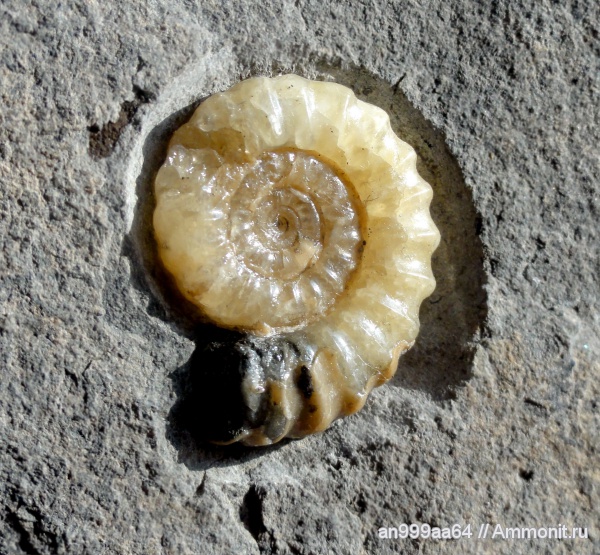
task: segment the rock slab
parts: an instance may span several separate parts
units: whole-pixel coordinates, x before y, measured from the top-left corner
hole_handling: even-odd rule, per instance
[[[599,553],[599,239],[598,93],[599,81],[598,3],[588,0],[559,3],[549,1],[347,2],[321,1],[91,3],[5,0],[0,7],[0,356],[0,553],[208,554],[417,553]],[[166,304],[152,271],[147,224],[150,182],[169,134],[203,98],[251,75],[273,75],[287,72],[342,82],[390,113],[395,130],[418,150],[421,173],[433,183],[436,196],[431,209],[444,237],[434,263],[439,288],[421,309],[422,334],[391,383],[373,393],[365,409],[322,434],[257,451],[196,445],[173,417],[194,343],[189,324]],[[404,524],[471,527],[474,536],[453,540],[380,538],[379,528]],[[490,536],[495,527],[587,527],[588,539],[504,539]],[[481,524],[490,524],[489,537],[477,539]]]

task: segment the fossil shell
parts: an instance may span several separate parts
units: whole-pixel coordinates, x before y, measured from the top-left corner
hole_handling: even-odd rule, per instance
[[[385,111],[357,99],[351,90],[338,84],[312,81],[291,74],[275,78],[252,78],[203,101],[189,122],[176,131],[170,143],[167,159],[156,177],[154,227],[160,258],[181,293],[217,326],[242,332],[234,344],[226,348],[236,351],[234,370],[223,368],[223,375],[238,371],[239,379],[231,399],[243,399],[243,415],[221,442],[238,441],[253,445],[270,444],[286,436],[297,437],[326,429],[334,419],[361,409],[370,390],[390,379],[396,368],[399,355],[413,344],[419,329],[418,313],[421,302],[435,287],[430,258],[439,241],[439,233],[429,214],[432,188],[416,173],[416,152],[394,134]]]

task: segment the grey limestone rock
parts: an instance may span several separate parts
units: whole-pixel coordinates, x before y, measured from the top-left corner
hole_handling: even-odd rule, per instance
[[[341,2],[318,0],[243,2],[109,2],[5,0],[0,4],[0,363],[0,553],[210,554],[533,553],[600,553],[599,269],[599,6],[594,0]],[[421,172],[436,190],[432,213],[444,237],[433,264],[439,287],[421,309],[422,333],[391,383],[375,391],[362,411],[319,435],[262,449],[216,447],[198,443],[178,415],[196,339],[193,326],[170,300],[155,267],[148,228],[152,181],[171,131],[186,119],[201,99],[248,76],[284,72],[339,81],[390,113],[395,130],[419,152]],[[587,527],[589,539],[507,540],[475,537],[484,523],[506,527]],[[380,539],[378,529],[404,523],[472,526],[474,537],[456,540]]]

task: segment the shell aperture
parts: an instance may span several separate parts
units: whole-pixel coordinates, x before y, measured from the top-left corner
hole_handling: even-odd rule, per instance
[[[209,438],[221,442],[241,441],[251,445],[271,444],[285,437],[298,437],[327,428],[335,418],[356,412],[363,404],[370,389],[387,381],[395,371],[399,355],[413,344],[419,330],[418,306],[435,288],[430,261],[440,236],[430,216],[431,187],[416,173],[416,152],[394,134],[385,111],[357,99],[350,89],[337,84],[312,81],[291,74],[274,78],[252,78],[206,99],[171,139],[167,159],[156,176],[154,226],[160,259],[181,293],[204,313],[206,320],[236,335],[232,340],[210,343],[210,353],[195,353],[193,365],[214,364],[216,351],[231,363],[211,372],[211,387],[222,392],[222,401],[243,399],[243,407],[234,407],[241,416],[226,432]]]

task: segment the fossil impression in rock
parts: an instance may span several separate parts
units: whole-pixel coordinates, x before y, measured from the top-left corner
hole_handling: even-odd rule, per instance
[[[155,180],[156,205],[153,222],[160,259],[181,294],[198,308],[206,320],[223,330],[225,339],[208,342],[193,356],[192,371],[197,371],[205,399],[215,398],[214,419],[223,421],[209,439],[224,443],[240,441],[250,445],[263,445],[324,430],[337,418],[361,409],[370,390],[392,378],[400,355],[412,346],[419,330],[418,307],[435,287],[430,261],[440,237],[429,214],[432,189],[417,173],[415,151],[394,134],[385,111],[357,99],[351,90],[338,84],[308,80],[292,74],[278,77],[249,79],[203,101],[190,120],[176,131],[170,142],[167,159]]]

